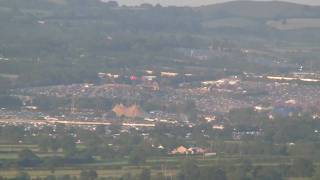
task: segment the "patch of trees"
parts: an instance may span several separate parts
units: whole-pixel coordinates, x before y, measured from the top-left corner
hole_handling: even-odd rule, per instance
[[[263,180],[283,180],[289,177],[316,177],[318,173],[314,173],[314,167],[313,162],[307,159],[296,159],[291,166],[281,166],[283,165],[275,166],[254,166],[252,162],[247,159],[243,159],[240,163],[235,166],[223,162],[213,166],[200,167],[195,160],[189,159],[182,163],[180,170],[177,176],[177,179],[184,180],[192,179],[207,180],[213,179],[222,180],[232,179],[237,180],[245,179],[252,180],[256,179]]]
[[[18,97],[7,95],[1,95],[1,92],[0,94],[0,108],[13,109],[18,109],[22,106],[22,102]]]
[[[0,75],[0,95],[6,93],[6,91],[12,87],[12,82],[7,78],[1,77]]]
[[[32,167],[40,165],[42,161],[41,160],[37,155],[30,150],[29,149],[25,149],[20,152],[19,151],[17,162],[19,166],[26,167]]]
[[[125,67],[131,67],[135,69],[142,69],[148,67],[153,67],[156,63],[159,67],[168,66],[183,69],[187,66],[205,67],[209,71],[216,69],[262,71],[275,70],[271,67],[246,62],[247,57],[238,51],[231,51],[231,55],[215,56],[202,63],[192,61],[183,54],[175,50],[181,48],[189,50],[194,49],[203,49],[207,50],[210,45],[214,50],[223,49],[237,49],[236,41],[239,35],[252,36],[252,32],[245,28],[240,33],[238,29],[224,30],[218,29],[213,32],[202,27],[202,23],[208,20],[198,9],[184,7],[164,7],[145,4],[135,7],[120,7],[116,1],[105,3],[98,1],[79,1],[69,0],[61,4],[47,1],[33,0],[28,4],[20,0],[8,1],[1,1],[0,21],[1,25],[0,32],[3,36],[0,43],[0,53],[11,60],[7,62],[1,62],[0,71],[4,73],[20,75],[15,86],[38,86],[87,82],[94,82],[98,80],[95,74]],[[297,36],[291,32],[270,32],[258,26],[254,32],[263,32],[263,39],[266,33],[276,39],[291,34],[289,39],[294,37],[307,37],[316,42],[319,38],[314,38],[317,31],[310,35],[305,31],[302,36]],[[176,59],[188,59],[181,63],[175,63]],[[304,54],[298,59],[305,59]],[[174,81],[180,82],[181,78]],[[255,39],[253,38],[246,38],[240,39]],[[217,40],[213,39],[218,36]]]

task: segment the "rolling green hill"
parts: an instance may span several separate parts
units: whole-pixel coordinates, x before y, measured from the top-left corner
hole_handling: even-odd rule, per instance
[[[155,63],[158,69],[169,67],[177,69],[183,69],[187,67],[212,69],[212,67],[237,67],[236,71],[266,69],[263,65],[254,65],[249,70],[245,58],[237,53],[238,51],[217,55],[208,53],[208,47],[213,45],[216,47],[226,43],[226,49],[252,48],[258,45],[281,48],[276,45],[301,44],[311,46],[319,45],[320,39],[318,20],[317,25],[313,25],[313,21],[320,17],[320,7],[316,7],[280,2],[262,2],[240,1],[195,8],[187,7],[166,7],[145,5],[137,7],[129,7],[92,0],[0,0],[0,7],[0,74],[13,75],[18,77],[14,85],[21,86],[35,86],[57,84],[65,84],[96,81],[98,72],[117,71],[124,69],[130,69],[136,71],[154,67]],[[197,49],[208,57],[208,62],[195,61],[187,54],[192,49]]]
[[[243,1],[236,1],[232,2],[200,7],[196,9],[198,10],[208,17],[227,17],[234,16],[238,17],[257,18],[269,19],[282,18],[295,18],[320,17],[320,7],[303,5],[285,2],[265,1],[267,2]]]

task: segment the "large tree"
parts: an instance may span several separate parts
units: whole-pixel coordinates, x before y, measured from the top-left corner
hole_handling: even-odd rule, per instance
[[[19,165],[22,166],[36,166],[40,164],[41,163],[41,159],[34,153],[30,150],[29,149],[25,149],[21,151],[20,151],[18,155],[18,160],[17,160]]]

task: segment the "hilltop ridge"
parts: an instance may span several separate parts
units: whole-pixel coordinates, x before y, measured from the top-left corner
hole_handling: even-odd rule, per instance
[[[303,5],[294,3],[278,1],[260,1],[262,2],[254,1],[232,1],[230,2],[210,5],[206,6],[202,6],[196,9],[203,13],[204,15],[209,16],[234,16],[252,18],[287,18],[308,17],[308,18],[315,17],[320,17],[320,6],[315,6]]]

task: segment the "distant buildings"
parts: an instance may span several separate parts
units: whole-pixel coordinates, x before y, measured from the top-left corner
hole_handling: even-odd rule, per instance
[[[204,154],[209,152],[209,150],[204,148],[196,147],[187,148],[183,146],[180,146],[178,147],[170,152],[172,153],[170,154]]]
[[[225,128],[224,125],[213,125],[212,128],[214,129],[223,130]]]
[[[234,129],[233,134],[233,139],[235,140],[239,140],[244,136],[250,136],[255,137],[263,135],[263,133],[264,133],[262,129],[258,128],[246,128],[242,129]]]
[[[178,73],[172,72],[161,72],[161,77],[174,77],[178,75]]]
[[[276,76],[266,76],[267,79],[272,80],[287,81],[298,81],[307,82],[311,82],[315,83],[316,82],[320,82],[320,79],[305,78],[297,77],[292,77]]]

